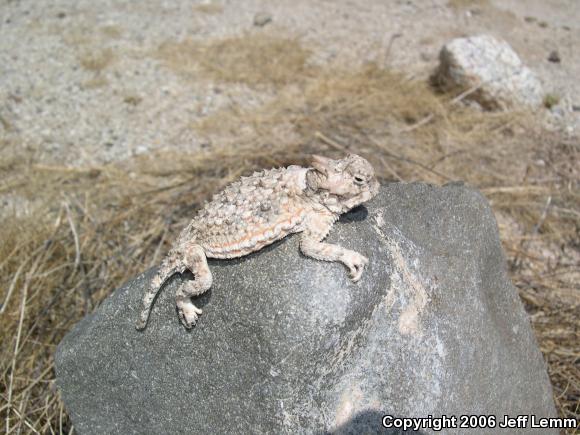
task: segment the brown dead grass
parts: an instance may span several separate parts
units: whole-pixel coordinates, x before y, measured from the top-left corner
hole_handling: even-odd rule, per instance
[[[261,85],[272,85],[281,86],[304,79],[312,68],[308,67],[306,62],[311,53],[300,45],[299,41],[295,38],[286,38],[264,34],[254,34],[250,33],[243,37],[234,37],[208,43],[203,43],[190,40],[179,42],[170,42],[162,44],[157,54],[171,68],[181,74],[190,75],[204,74],[213,80],[231,83],[244,83],[252,86]]]
[[[193,6],[194,13],[195,12],[203,13],[205,14],[212,15],[216,15],[221,13],[225,10],[223,5],[216,2],[210,2],[208,3],[204,3]]]
[[[98,73],[102,71],[113,63],[115,59],[115,56],[111,48],[95,51],[91,50],[87,50],[79,55],[79,62],[82,67],[87,70],[93,72]]]
[[[548,366],[560,415],[580,418],[580,297],[578,259],[580,219],[579,146],[536,128],[527,114],[482,113],[462,107],[449,95],[435,95],[425,83],[407,80],[403,75],[369,65],[354,71],[306,70],[307,51],[286,41],[273,51],[286,50],[286,64],[271,61],[271,43],[264,45],[263,37],[248,36],[198,48],[184,43],[162,47],[162,56],[180,72],[194,71],[208,79],[259,86],[277,84],[276,97],[259,109],[233,106],[191,126],[220,146],[192,154],[163,153],[118,164],[87,168],[47,166],[33,156],[6,152],[18,147],[5,143],[0,156],[0,194],[16,195],[30,210],[20,209],[4,219],[0,232],[0,283],[1,293],[0,336],[0,419],[7,432],[69,433],[72,428],[55,388],[52,354],[64,334],[84,315],[93,310],[103,298],[129,278],[158,263],[169,243],[206,197],[240,175],[259,168],[305,162],[312,151],[338,157],[351,150],[370,159],[383,180],[420,180],[439,183],[461,178],[484,190],[497,214],[512,277],[531,316],[532,324]],[[200,49],[207,65],[198,70]],[[238,54],[240,49],[251,56],[251,63]]]
[[[490,5],[490,0],[449,0],[447,4],[450,8],[457,10],[463,10],[481,7],[485,7]]]
[[[120,39],[123,34],[123,28],[117,25],[107,25],[102,27],[101,26],[100,30],[103,34],[112,39]]]

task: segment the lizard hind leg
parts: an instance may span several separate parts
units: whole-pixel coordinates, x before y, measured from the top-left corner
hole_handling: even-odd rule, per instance
[[[206,255],[203,249],[200,245],[193,245],[188,248],[184,254],[184,261],[186,266],[193,274],[196,279],[186,281],[182,283],[176,292],[176,305],[179,317],[183,325],[188,329],[192,328],[197,322],[198,316],[202,314],[202,310],[195,306],[191,300],[191,297],[199,295],[205,292],[211,287],[213,279],[207,263]]]

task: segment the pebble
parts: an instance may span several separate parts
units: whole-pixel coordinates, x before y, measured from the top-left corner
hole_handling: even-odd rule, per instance
[[[254,26],[263,27],[268,24],[272,21],[272,17],[269,13],[263,12],[259,12],[255,14],[253,21]]]
[[[548,57],[548,61],[555,63],[559,63],[561,62],[561,58],[559,52],[556,50],[552,50],[554,51],[551,51]]]

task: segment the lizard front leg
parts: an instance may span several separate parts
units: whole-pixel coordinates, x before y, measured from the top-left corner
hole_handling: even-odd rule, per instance
[[[326,236],[333,222],[323,219],[313,219],[302,234],[300,242],[300,248],[302,253],[307,256],[318,260],[327,261],[337,261],[343,263],[349,270],[349,275],[353,282],[357,282],[361,277],[365,266],[368,262],[367,258],[355,251],[350,250],[337,245],[321,242]]]

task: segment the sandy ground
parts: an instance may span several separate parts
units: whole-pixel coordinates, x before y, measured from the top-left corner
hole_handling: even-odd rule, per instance
[[[255,33],[262,33],[297,39],[312,52],[308,62],[312,64],[332,64],[342,68],[374,60],[414,77],[426,78],[436,65],[439,50],[446,41],[457,36],[487,33],[507,40],[542,80],[546,92],[558,96],[561,102],[547,114],[546,122],[570,134],[577,134],[580,129],[580,52],[580,3],[576,0],[530,0],[486,1],[455,0],[331,1],[284,0],[272,2],[254,0],[201,2],[183,1],[122,1],[60,0],[49,2],[2,0],[0,4],[0,140],[17,153],[30,154],[44,162],[77,165],[91,165],[120,160],[159,149],[193,150],[204,143],[191,127],[191,123],[230,105],[260,104],[268,95],[238,84],[216,84],[200,75],[188,75],[167,65],[159,55],[159,49],[166,43],[186,41],[208,41]],[[262,27],[254,25],[254,15],[260,11],[271,15],[272,21]],[[557,50],[562,60],[558,63],[547,61],[552,50]]]

